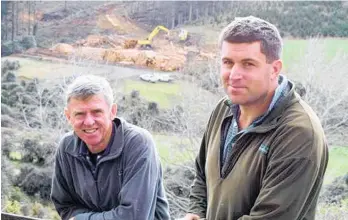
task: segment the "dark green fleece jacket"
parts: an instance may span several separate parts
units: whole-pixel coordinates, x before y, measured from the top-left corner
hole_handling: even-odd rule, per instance
[[[328,149],[322,126],[318,118],[311,108],[294,92],[293,84],[289,81],[290,91],[267,116],[260,125],[251,128],[237,138],[229,156],[222,165],[221,161],[223,148],[227,130],[233,116],[226,97],[221,100],[213,112],[207,126],[196,161],[196,174],[190,196],[190,212],[210,220],[314,220],[316,204],[328,161]]]

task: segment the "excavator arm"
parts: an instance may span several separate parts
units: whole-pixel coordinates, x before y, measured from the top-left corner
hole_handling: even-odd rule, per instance
[[[154,29],[149,35],[147,39],[151,41],[152,41],[152,40],[159,32],[161,30],[166,31],[164,32],[169,33],[169,29],[168,29],[165,27],[160,25],[155,28]]]
[[[171,31],[167,28],[161,25],[155,27],[145,40],[126,40],[124,47],[124,48],[128,49],[129,48],[133,48],[137,45],[140,45],[141,48],[145,48],[147,49],[152,47],[152,41],[153,39],[161,30],[167,33],[168,35],[170,32]],[[178,35],[180,41],[186,41],[188,38],[188,34],[187,30],[183,29],[182,29]]]

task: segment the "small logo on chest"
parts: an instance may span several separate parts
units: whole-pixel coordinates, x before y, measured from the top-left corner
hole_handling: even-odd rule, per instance
[[[264,154],[267,154],[269,150],[269,147],[267,145],[263,144],[261,144],[259,148],[259,151]]]

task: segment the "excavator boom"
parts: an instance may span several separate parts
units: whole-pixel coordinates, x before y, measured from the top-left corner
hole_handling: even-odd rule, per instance
[[[159,32],[161,30],[166,31],[164,32],[169,33],[169,29],[168,29],[165,27],[160,25],[155,28],[154,29],[149,35],[147,39],[151,41],[152,41],[152,40]]]
[[[166,32],[168,35],[169,31],[170,30],[165,27],[160,25],[156,27],[153,30],[148,36],[145,40],[138,40],[138,45],[140,45],[142,47],[146,48],[150,48],[153,46],[151,46],[153,38],[158,34],[160,30],[162,30]]]

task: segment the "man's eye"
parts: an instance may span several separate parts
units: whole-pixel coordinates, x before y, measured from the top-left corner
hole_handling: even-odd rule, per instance
[[[248,67],[255,66],[251,63],[248,62],[244,63],[244,66]]]
[[[97,115],[100,115],[104,112],[101,110],[96,110],[92,112]]]
[[[75,113],[75,115],[76,117],[81,116],[84,114],[82,113]]]
[[[223,63],[223,64],[228,65],[232,65],[233,63],[232,62],[228,60],[224,60]]]

